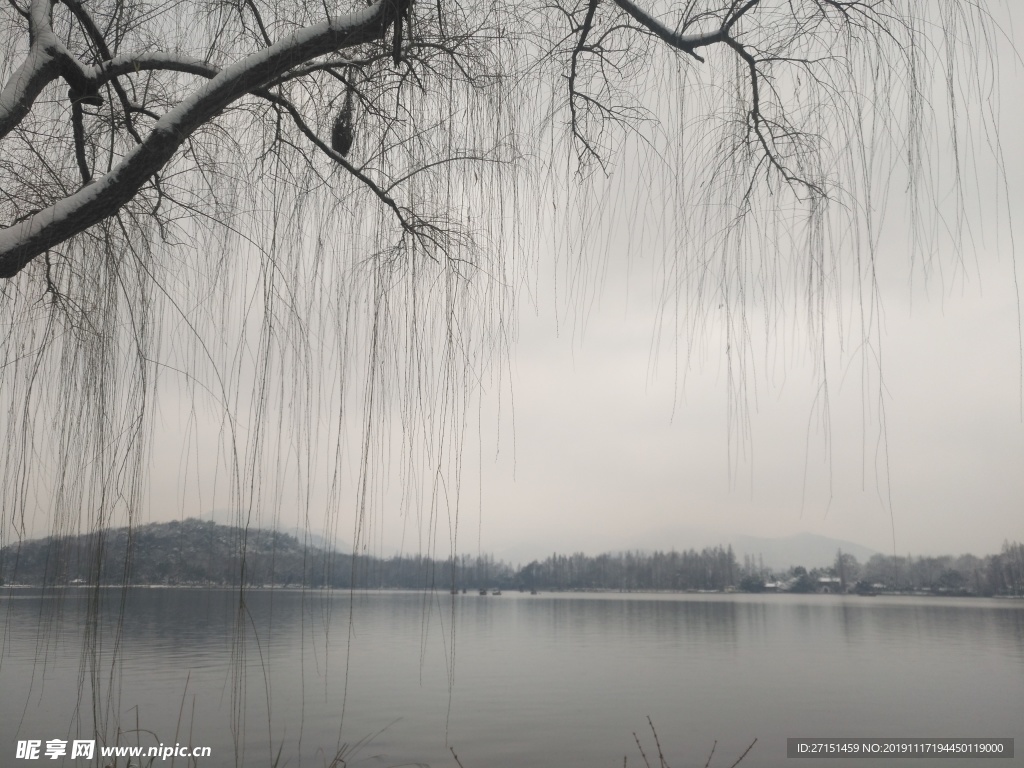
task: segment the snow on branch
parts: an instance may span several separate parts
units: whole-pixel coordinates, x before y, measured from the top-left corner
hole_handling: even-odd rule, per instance
[[[642,9],[631,0],[613,0],[616,4],[639,24],[671,46],[692,56],[700,62],[704,61],[703,57],[696,53],[696,49],[727,41],[732,25],[752,8],[758,4],[759,0],[749,0],[729,13],[719,28],[704,33],[684,34],[669,28]]]
[[[83,67],[70,53],[54,32],[52,26],[52,0],[33,0],[28,13],[30,44],[29,52],[22,64],[16,69],[0,92],[0,140],[16,127],[29,113],[37,97],[50,82],[63,75],[72,87],[82,90],[87,87],[88,77]]]
[[[394,0],[379,0],[373,5],[296,31],[280,41],[243,58],[217,72],[157,121],[149,134],[108,173],[70,195],[0,232],[0,277],[9,278],[19,273],[32,259],[119,211],[173,156],[180,146],[198,129],[238,99],[277,80],[294,67],[320,56],[381,38],[395,17]],[[33,0],[33,39],[30,54],[0,95],[0,121],[4,120],[4,107],[16,126],[19,112],[29,113],[31,102],[48,82],[63,73],[64,50],[58,50],[45,37],[54,37],[49,25],[51,0]],[[96,83],[135,69],[172,69],[210,77],[210,65],[182,57],[151,55],[115,59],[95,68],[80,68],[80,74]],[[46,22],[42,36],[36,33],[35,15],[45,14]]]

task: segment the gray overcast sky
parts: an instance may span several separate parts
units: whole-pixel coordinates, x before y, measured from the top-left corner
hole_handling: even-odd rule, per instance
[[[605,286],[603,303],[581,343],[555,334],[551,311],[524,321],[523,337],[514,354],[515,452],[508,445],[485,473],[483,547],[497,550],[542,539],[554,546],[592,551],[628,546],[687,546],[688,540],[708,540],[700,531],[780,536],[807,531],[850,540],[884,551],[898,550],[920,553],[997,551],[1003,539],[1024,537],[1024,427],[1021,423],[1017,309],[1009,254],[979,256],[980,273],[954,286],[913,289],[895,275],[885,297],[886,325],[883,354],[885,445],[879,445],[880,426],[876,400],[859,386],[859,351],[849,349],[842,358],[849,369],[831,380],[830,448],[826,447],[812,361],[795,353],[787,364],[761,361],[746,437],[730,422],[722,358],[713,354],[689,375],[673,411],[672,352],[666,349],[654,356],[660,370],[651,376],[653,320],[634,300],[628,310],[619,286]]]
[[[923,553],[997,552],[1004,539],[1024,539],[1024,432],[1017,276],[1006,209],[995,215],[994,179],[983,177],[968,191],[970,208],[984,213],[974,224],[961,264],[948,253],[927,270],[910,265],[899,189],[895,190],[878,256],[884,325],[881,341],[884,415],[879,413],[877,370],[871,367],[866,390],[860,382],[861,351],[857,331],[846,331],[846,348],[840,351],[839,334],[829,330],[828,443],[815,363],[807,351],[806,327],[772,332],[768,345],[755,328],[747,420],[729,417],[722,327],[709,323],[704,354],[687,369],[685,382],[676,388],[674,343],[653,344],[657,325],[650,264],[633,256],[628,274],[618,245],[610,244],[608,271],[596,291],[596,308],[586,314],[585,332],[579,308],[566,310],[553,295],[566,280],[543,279],[535,313],[523,310],[520,341],[513,352],[514,451],[506,422],[499,456],[484,465],[482,548],[515,556],[542,548],[593,552],[626,547],[683,547],[736,533],[773,537],[809,532],[852,541],[883,551]],[[1024,117],[1017,100],[1004,91],[1003,120],[1011,212],[1024,211],[1024,147],[1010,136]],[[842,317],[829,320],[849,324],[860,308],[852,293],[843,299]],[[1003,86],[1017,82],[1022,70],[1018,62],[1003,61]],[[473,542],[477,522],[464,515]]]
[[[604,551],[632,547],[687,548],[742,534],[771,537],[810,532],[856,542],[882,551],[921,554],[994,553],[1005,539],[1024,540],[1024,422],[1022,418],[1018,287],[1006,208],[996,214],[995,179],[983,173],[969,191],[968,209],[984,212],[973,220],[962,265],[948,254],[928,273],[910,263],[897,181],[877,259],[885,328],[881,336],[883,395],[873,363],[861,386],[859,334],[849,329],[860,306],[851,292],[826,319],[848,330],[828,333],[829,405],[826,418],[798,298],[791,302],[787,324],[766,334],[753,323],[747,397],[729,401],[722,330],[711,314],[698,356],[680,361],[686,381],[676,378],[676,342],[658,336],[658,293],[652,263],[636,253],[627,259],[618,240],[608,241],[606,272],[583,296],[594,301],[566,300],[564,261],[556,273],[542,252],[533,303],[523,302],[507,382],[486,389],[480,411],[481,439],[467,441],[459,511],[459,550],[475,554],[478,548],[517,559],[558,551]],[[152,520],[210,514],[214,494],[182,496],[180,435],[167,408],[155,454]],[[1011,213],[1024,211],[1024,149],[1016,135],[1024,117],[1016,97],[1022,66],[1007,55],[1001,60],[1003,134]],[[425,537],[422,525],[387,501],[371,520],[374,548],[417,551]],[[625,237],[632,223],[623,207],[608,206],[608,230]],[[351,541],[352,517],[338,519],[337,537]],[[436,552],[447,554],[447,518]],[[323,529],[314,510],[310,527]],[[737,419],[736,403],[748,409]],[[628,179],[628,161],[618,171]],[[285,510],[282,525],[295,519]]]

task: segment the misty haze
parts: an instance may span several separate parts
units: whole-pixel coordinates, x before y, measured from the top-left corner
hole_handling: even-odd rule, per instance
[[[0,21],[0,768],[45,764],[85,768],[659,766],[904,765],[1015,765],[1024,746],[1024,288],[1017,251],[1024,174],[1018,8],[986,1],[856,3],[834,0],[380,0],[347,4],[254,0],[6,0]]]

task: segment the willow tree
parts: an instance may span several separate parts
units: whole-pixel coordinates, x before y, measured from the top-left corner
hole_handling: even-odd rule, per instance
[[[327,487],[328,519],[350,524],[358,544],[374,529],[386,473],[399,476],[424,546],[457,545],[457,489],[474,394],[500,376],[502,355],[515,333],[515,303],[545,253],[560,253],[580,271],[601,245],[602,219],[617,205],[609,194],[621,177],[635,193],[632,217],[651,216],[674,332],[697,337],[711,311],[723,316],[740,390],[750,314],[807,314],[812,345],[838,287],[852,288],[860,302],[862,335],[877,334],[875,256],[880,220],[893,192],[907,195],[914,254],[929,255],[940,237],[932,202],[954,191],[953,248],[957,247],[968,141],[998,157],[998,141],[975,139],[994,127],[995,49],[1001,32],[983,4],[841,0],[567,0],[465,3],[382,0],[348,9],[310,0],[152,3],[144,0],[6,0],[0,11],[0,389],[3,404],[2,545],[32,529],[59,533],[132,522],[147,509],[149,470],[166,412],[182,413],[187,437],[209,427],[219,446],[201,458],[216,466],[214,486],[179,502],[184,512],[215,500],[250,520],[289,507],[310,514],[311,487]],[[182,485],[201,461],[185,441]],[[953,155],[955,170],[947,180],[939,154]],[[959,122],[970,113],[974,134]]]

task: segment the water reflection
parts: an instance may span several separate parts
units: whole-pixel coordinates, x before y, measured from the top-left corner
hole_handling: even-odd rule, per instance
[[[142,589],[108,592],[90,606],[89,591],[68,590],[60,600],[19,590],[0,597],[4,636],[0,662],[0,764],[17,739],[89,734],[95,722],[110,732],[132,730],[137,719],[166,740],[182,738],[215,748],[213,765],[232,765],[238,750],[245,765],[270,765],[279,746],[294,766],[324,765],[341,745],[377,733],[371,744],[349,753],[349,763],[453,765],[447,744],[455,744],[466,766],[613,765],[626,753],[639,762],[632,736],[652,715],[670,762],[703,764],[714,739],[722,756],[737,756],[754,735],[760,737],[749,764],[784,766],[786,736],[989,735],[1017,737],[1024,748],[1019,712],[1024,710],[1024,605],[1015,601],[723,595],[475,595],[253,591],[241,597],[230,590]]]

